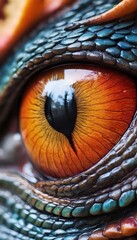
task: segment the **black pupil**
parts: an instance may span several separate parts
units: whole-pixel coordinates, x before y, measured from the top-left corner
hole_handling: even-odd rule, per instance
[[[65,93],[66,94],[58,95],[58,99],[54,99],[54,95],[52,93],[48,96],[46,97],[45,110],[45,114],[47,119],[49,123],[56,131],[60,132],[66,136],[71,143],[71,135],[74,129],[77,113],[76,100],[73,92],[71,95],[66,91]]]

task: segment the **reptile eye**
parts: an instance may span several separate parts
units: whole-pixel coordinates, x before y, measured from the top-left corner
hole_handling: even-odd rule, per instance
[[[27,89],[24,95],[21,107],[20,116],[20,122],[22,135],[24,143],[33,163],[42,174],[57,177],[66,177],[75,175],[86,170],[102,159],[118,142],[128,128],[135,112],[136,108],[136,86],[134,80],[125,74],[109,69],[88,65],[76,65],[74,64],[57,67],[49,70],[36,77]]]

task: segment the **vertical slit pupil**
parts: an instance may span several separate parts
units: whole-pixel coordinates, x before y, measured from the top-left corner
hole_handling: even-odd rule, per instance
[[[60,132],[66,136],[71,143],[71,135],[74,129],[77,115],[77,110],[76,101],[74,93],[73,92],[70,96],[69,92],[66,91],[65,94],[59,95],[58,96],[57,100],[52,93],[50,94],[46,97],[45,108],[45,115],[49,123],[56,131]]]

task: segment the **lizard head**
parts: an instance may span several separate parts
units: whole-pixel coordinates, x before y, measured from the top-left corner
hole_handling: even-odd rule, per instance
[[[137,227],[137,209],[136,202],[137,182],[136,178],[137,156],[137,85],[136,81],[137,71],[137,19],[136,15],[121,18],[117,20],[111,19],[103,23],[91,25],[83,24],[77,25],[73,28],[65,28],[76,21],[80,21],[102,13],[120,2],[116,0],[84,1],[80,0],[47,21],[41,21],[14,49],[1,65],[1,72],[0,87],[1,91],[0,100],[1,157],[0,184],[0,234],[8,238],[10,228],[10,239],[43,239],[82,240],[136,239]]]

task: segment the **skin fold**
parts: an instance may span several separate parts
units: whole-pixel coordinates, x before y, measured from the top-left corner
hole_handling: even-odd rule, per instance
[[[21,240],[25,239],[60,240],[101,240],[122,239],[133,240],[137,239],[137,206],[136,202],[137,186],[137,112],[135,111],[134,116],[127,130],[116,145],[96,164],[87,170],[79,174],[63,179],[50,179],[42,176],[37,169],[33,167],[25,153],[19,131],[19,109],[24,90],[37,74],[50,68],[64,64],[90,64],[116,70],[126,74],[133,78],[136,84],[137,68],[137,14],[122,18],[88,26],[84,25],[77,25],[73,28],[67,28],[75,22],[91,18],[109,10],[120,2],[117,0],[88,0],[84,1],[80,0],[56,15],[47,22],[43,21],[34,28],[30,34],[20,41],[8,58],[4,60],[0,67],[0,181],[0,240]]]

